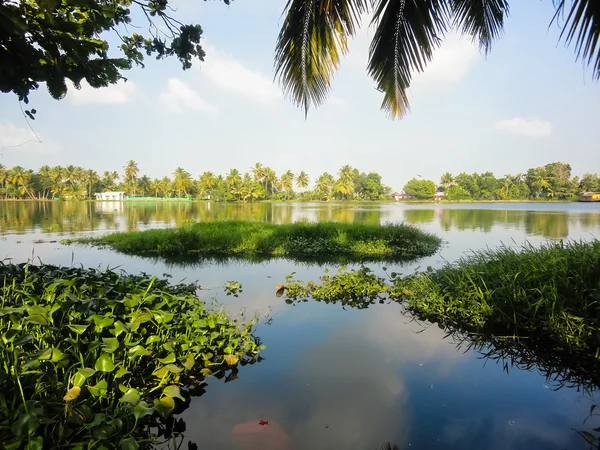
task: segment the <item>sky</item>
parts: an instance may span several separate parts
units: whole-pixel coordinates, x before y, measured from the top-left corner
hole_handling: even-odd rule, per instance
[[[179,165],[196,177],[206,170],[225,175],[233,166],[245,173],[258,161],[280,173],[306,171],[312,180],[325,171],[336,174],[345,163],[365,172],[377,171],[395,191],[416,175],[437,181],[446,170],[454,174],[491,171],[500,176],[519,173],[555,161],[570,162],[574,175],[600,171],[599,143],[600,139],[600,84],[593,80],[593,72],[576,60],[574,50],[560,42],[558,25],[549,26],[554,12],[551,1],[512,1],[504,32],[486,57],[471,40],[450,32],[424,73],[416,75],[409,93],[411,111],[404,119],[392,121],[380,108],[382,96],[366,73],[369,43],[373,35],[367,21],[353,41],[334,80],[328,103],[305,114],[284,96],[274,77],[273,55],[285,0],[234,0],[229,7],[218,1],[181,0],[173,3],[178,18],[203,25],[206,62],[195,61],[192,68],[184,72],[176,59],[157,61],[148,57],[145,69],[137,68],[125,73],[129,81],[98,90],[85,86],[79,91],[73,89],[60,101],[53,100],[43,86],[30,96],[30,106],[38,110],[35,122],[26,121],[15,94],[0,94],[0,164],[36,169],[43,165],[78,165],[98,171],[115,170],[121,172],[128,159],[136,160],[141,173],[154,178],[171,174]]]

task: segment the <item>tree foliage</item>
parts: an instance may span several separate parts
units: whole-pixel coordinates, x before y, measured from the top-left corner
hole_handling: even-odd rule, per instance
[[[14,92],[19,98],[27,103],[29,94],[44,82],[53,99],[62,99],[67,93],[67,79],[78,89],[84,79],[93,88],[105,87],[125,78],[122,73],[135,65],[143,66],[144,56],[153,56],[159,59],[174,56],[181,62],[183,69],[191,68],[193,59],[203,60],[205,55],[200,43],[202,28],[197,24],[185,24],[170,15],[172,10],[167,0],[0,0],[0,92]],[[140,12],[148,23],[148,35],[127,31],[142,28],[131,19],[134,11]],[[120,41],[121,55],[109,51],[108,37],[117,37]]]
[[[317,106],[325,102],[342,55],[348,51],[347,40],[355,35],[364,17],[372,13],[371,25],[375,27],[370,48],[367,70],[384,96],[381,107],[393,118],[400,118],[409,111],[407,92],[415,73],[422,72],[432,58],[434,50],[441,45],[447,32],[455,28],[473,39],[486,54],[493,42],[502,32],[510,10],[508,0],[288,0],[276,46],[275,69],[284,90],[293,101],[307,112],[311,106]],[[556,13],[552,21],[562,29],[560,39],[568,45],[573,45],[578,59],[591,66],[596,79],[600,78],[600,3],[596,0],[553,0]]]

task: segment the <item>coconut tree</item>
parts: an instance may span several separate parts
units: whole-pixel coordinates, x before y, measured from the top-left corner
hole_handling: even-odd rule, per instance
[[[174,178],[173,179],[173,186],[177,193],[180,198],[182,190],[187,196],[187,191],[192,184],[192,179],[190,173],[186,171],[181,167],[177,167],[173,174]]]
[[[137,176],[139,172],[138,164],[133,160],[129,160],[124,169],[124,176],[125,174],[124,180],[127,185],[132,191],[133,196],[135,196]]]
[[[330,173],[325,172],[317,178],[315,186],[315,191],[320,198],[328,200],[330,198],[331,194],[334,184],[334,178]]]
[[[449,172],[445,172],[441,177],[440,182],[440,187],[444,189],[445,190],[456,183],[454,176]]]
[[[324,103],[329,92],[332,80],[343,55],[348,51],[348,39],[355,35],[364,17],[371,13],[374,31],[370,47],[367,70],[383,97],[381,108],[393,118],[400,118],[409,111],[407,91],[415,72],[422,72],[433,56],[433,51],[441,45],[448,30],[455,29],[477,42],[484,53],[489,51],[493,42],[502,32],[509,12],[509,1],[503,0],[288,0],[284,12],[275,52],[275,72],[286,94],[307,113],[310,107]],[[574,44],[577,57],[593,68],[594,78],[600,78],[600,2],[596,0],[553,0],[556,12],[552,21],[562,27],[561,38],[566,44]]]
[[[291,170],[287,170],[281,177],[281,185],[282,189],[286,192],[286,198],[289,199],[289,196],[293,189],[294,174]]]
[[[139,190],[140,193],[144,196],[148,195],[152,190],[152,182],[151,178],[146,175],[142,175],[137,181],[137,186]]]
[[[200,177],[199,182],[199,191],[205,195],[210,195],[210,194],[217,183],[217,179],[213,173],[209,171],[203,173]]]
[[[307,188],[309,183],[309,179],[308,174],[304,171],[302,171],[297,175],[296,180],[296,185],[298,188],[305,189]]]
[[[279,181],[275,171],[269,167],[264,168],[264,174],[263,178],[266,194],[272,196]]]

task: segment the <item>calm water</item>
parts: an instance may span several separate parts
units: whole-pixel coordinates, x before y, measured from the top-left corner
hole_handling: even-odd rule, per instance
[[[116,230],[130,230],[175,226],[191,220],[248,219],[282,223],[304,220],[327,220],[376,223],[405,221],[442,236],[446,243],[440,253],[404,267],[388,267],[407,274],[418,267],[435,266],[455,259],[472,249],[505,244],[539,243],[560,239],[590,239],[600,236],[600,204],[470,204],[466,205],[340,204],[261,204],[253,205],[193,203],[22,203],[0,202],[0,257],[20,262],[33,258],[51,264],[119,267],[131,273],[172,274],[174,280],[200,281],[203,296],[224,302],[232,312],[260,313],[262,320],[256,332],[267,346],[262,363],[241,368],[238,379],[230,383],[210,379],[206,394],[195,400],[183,416],[187,424],[186,439],[196,442],[202,450],[261,449],[375,450],[388,441],[403,449],[585,449],[585,441],[572,430],[592,429],[600,424],[591,420],[584,425],[594,394],[546,380],[536,369],[524,370],[481,356],[487,349],[466,351],[436,326],[414,323],[397,304],[376,305],[364,310],[344,310],[340,306],[311,302],[290,306],[275,296],[274,286],[295,270],[297,279],[317,279],[325,267],[301,266],[282,260],[259,264],[238,263],[181,267],[102,250],[60,245],[60,239],[77,234],[91,235]],[[268,419],[268,443],[255,444],[248,435],[233,435],[233,426]],[[227,279],[242,282],[243,292],[239,298],[227,297],[222,290]]]

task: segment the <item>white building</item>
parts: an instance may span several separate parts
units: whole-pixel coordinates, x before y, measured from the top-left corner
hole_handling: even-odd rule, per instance
[[[95,193],[96,200],[99,201],[120,201],[124,200],[125,196],[125,192],[104,192],[100,193]]]

